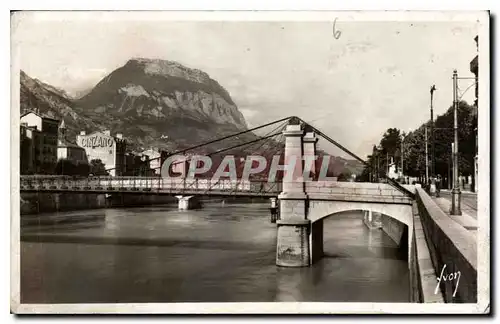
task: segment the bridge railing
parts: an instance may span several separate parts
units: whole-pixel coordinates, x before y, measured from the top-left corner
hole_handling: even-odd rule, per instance
[[[50,190],[87,190],[92,191],[98,190],[121,191],[125,190],[154,191],[190,192],[194,191],[205,192],[215,191],[236,192],[246,192],[279,193],[281,190],[281,183],[269,183],[265,181],[220,179],[219,180],[207,179],[177,178],[145,177],[97,177],[97,176],[85,178],[81,177],[43,177],[21,176],[21,189],[27,189]]]

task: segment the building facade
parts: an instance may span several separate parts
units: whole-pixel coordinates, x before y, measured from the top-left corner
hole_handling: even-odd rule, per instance
[[[124,175],[129,176],[150,176],[155,175],[153,171],[150,167],[150,162],[147,155],[143,155],[136,153],[128,152],[125,157],[125,168]]]
[[[95,132],[88,134],[84,131],[80,132],[80,135],[77,135],[77,144],[84,149],[89,164],[93,160],[101,160],[110,176],[123,176],[125,169],[125,158],[126,142],[120,133],[117,133],[116,136],[111,136],[110,131],[108,130],[101,132]]]
[[[58,161],[64,160],[70,162],[78,170],[83,170],[78,173],[85,173],[84,170],[86,169],[88,175],[88,167],[89,165],[85,149],[75,144],[69,142],[66,137],[66,129],[64,119],[59,127],[59,134],[57,151],[57,155]]]
[[[142,156],[144,161],[149,161],[149,168],[151,171],[152,175],[157,175],[159,176],[161,172],[161,167],[163,163],[166,159],[168,152],[157,149],[151,148],[149,149],[144,151],[139,154]]]
[[[478,58],[477,54],[470,63],[470,71],[474,74],[475,78],[475,100],[474,105],[475,109],[475,113],[478,114],[478,64],[479,66]],[[476,134],[476,144],[475,151],[476,153],[474,159],[474,179],[473,183],[474,187],[473,191],[477,192],[478,188],[478,145],[477,126],[475,130]],[[476,43],[476,47],[478,51],[478,35],[474,39]]]
[[[46,174],[50,174],[54,172],[57,161],[58,129],[59,125],[59,120],[47,117],[34,112],[29,112],[21,115],[21,141],[25,141],[24,151],[26,152],[30,151],[32,155],[30,157],[31,162],[28,163],[31,167],[34,173]],[[27,144],[27,139],[31,140],[31,144]],[[21,160],[26,159],[26,157],[22,157]],[[27,149],[29,145],[32,149]]]
[[[40,131],[35,128],[37,127],[29,127],[26,123],[22,123],[20,127],[20,174],[35,174],[40,173],[43,159],[42,158],[42,154],[43,138]]]

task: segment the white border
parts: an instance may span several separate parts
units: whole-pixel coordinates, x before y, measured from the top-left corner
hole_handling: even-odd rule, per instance
[[[399,303],[214,303],[116,304],[63,304],[43,305],[19,304],[19,235],[19,196],[18,192],[19,180],[19,134],[16,130],[19,125],[19,87],[13,86],[11,90],[11,123],[12,127],[11,136],[11,213],[11,310],[17,313],[171,313],[189,313],[193,314],[208,313],[284,313],[288,314],[303,313],[404,313],[483,313],[490,301],[489,260],[490,243],[489,236],[489,173],[489,128],[489,18],[487,12],[432,12],[428,11],[416,12],[318,12],[250,12],[225,12],[120,12],[120,20],[158,19],[187,20],[207,20],[296,21],[334,20],[336,18],[346,21],[437,21],[469,21],[479,19],[481,23],[479,34],[480,45],[479,132],[479,186],[481,193],[478,200],[478,286],[479,298],[477,304],[421,304]],[[19,85],[18,57],[15,53],[18,48],[13,37],[11,85]],[[99,13],[80,12],[77,19],[110,19],[112,12]],[[41,13],[37,18],[44,19],[48,13]],[[62,16],[66,13],[62,12],[57,14]]]

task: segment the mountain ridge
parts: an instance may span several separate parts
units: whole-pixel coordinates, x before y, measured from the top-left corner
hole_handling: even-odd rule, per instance
[[[74,142],[77,134],[83,130],[87,132],[110,130],[113,134],[120,132],[128,142],[127,146],[129,151],[140,151],[144,149],[155,148],[166,150],[171,152],[193,146],[203,142],[237,133],[248,129],[247,123],[227,90],[203,71],[187,67],[175,61],[141,58],[132,58],[99,81],[96,85],[80,98],[72,98],[64,91],[41,81],[30,77],[21,70],[21,111],[36,107],[43,113],[52,117],[65,120],[69,142]],[[227,142],[214,143],[206,149],[211,151],[234,145]],[[250,141],[259,138],[253,132],[239,136],[238,141]],[[345,159],[335,159],[340,169]],[[267,150],[271,144],[264,146]]]

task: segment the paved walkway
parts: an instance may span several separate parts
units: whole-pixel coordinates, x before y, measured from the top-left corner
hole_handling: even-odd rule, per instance
[[[433,199],[440,208],[455,221],[471,232],[476,233],[478,225],[477,224],[477,195],[473,194],[468,195],[467,193],[461,196],[461,207],[462,215],[458,216],[450,215],[451,203],[451,195],[449,192],[445,192],[441,191],[440,197],[434,197]]]
[[[467,192],[462,192],[461,197],[461,210],[472,217],[477,220],[477,193]],[[451,192],[442,190],[440,196],[446,199],[450,204],[451,206]]]

